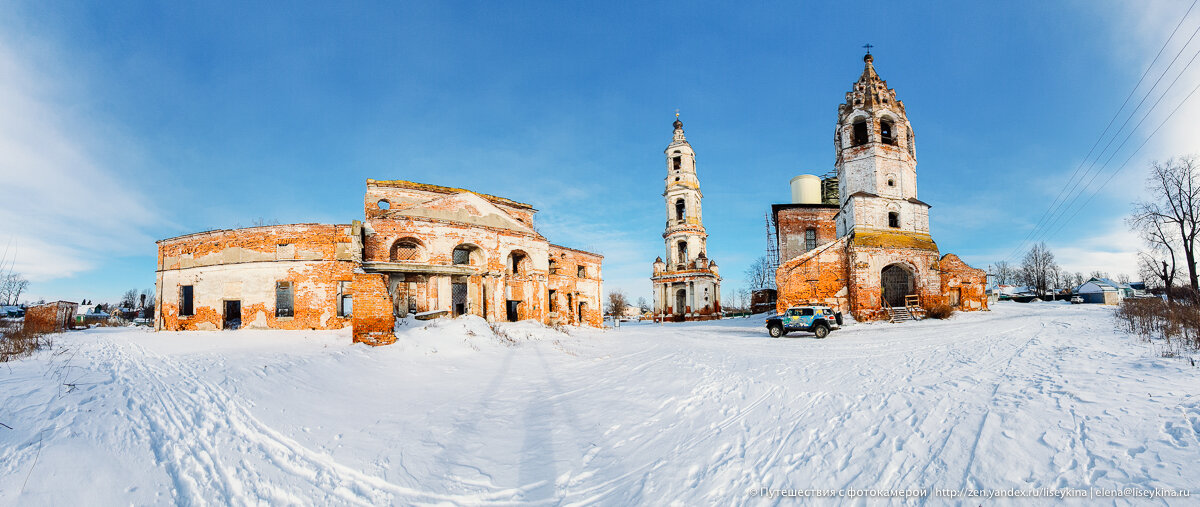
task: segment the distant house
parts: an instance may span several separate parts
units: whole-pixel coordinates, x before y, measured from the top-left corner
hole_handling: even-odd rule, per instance
[[[24,317],[25,313],[24,307],[16,306],[0,306],[0,318],[8,317],[9,318],[17,318]]]
[[[1100,278],[1094,277],[1078,287],[1074,292],[1083,299],[1085,303],[1115,305],[1125,298],[1134,296],[1134,289],[1127,284],[1122,284],[1106,278]]]

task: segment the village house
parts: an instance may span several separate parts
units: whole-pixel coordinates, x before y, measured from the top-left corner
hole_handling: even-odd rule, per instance
[[[824,304],[863,320],[907,318],[912,312],[944,303],[962,310],[987,309],[986,272],[969,266],[952,254],[941,255],[929,232],[929,205],[917,198],[915,137],[904,106],[873,68],[873,57],[868,53],[862,75],[839,106],[834,141],[836,178],[798,177],[793,179],[793,203],[773,206],[772,215],[781,259],[776,272],[777,312],[798,304]]]
[[[535,209],[528,204],[468,190],[396,180],[388,181],[367,180],[363,220],[344,224],[293,224],[209,231],[159,241],[155,327],[159,330],[204,330],[248,328],[295,329],[336,329],[352,326],[355,341],[376,344],[392,343],[395,318],[476,315],[491,321],[535,320],[546,324],[601,325],[602,255],[552,244],[532,227]]]

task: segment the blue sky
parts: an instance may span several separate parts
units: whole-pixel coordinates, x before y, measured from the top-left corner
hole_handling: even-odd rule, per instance
[[[918,140],[918,194],[931,205],[931,230],[940,247],[981,268],[1010,254],[1056,196],[1190,3],[1029,2],[863,3],[853,11],[840,2],[731,5],[676,1],[620,7],[598,2],[362,3],[303,6],[205,2],[64,4],[55,2],[16,2],[0,6],[0,117],[0,245],[32,282],[29,297],[113,300],[127,288],[153,286],[156,239],[265,220],[344,223],[361,218],[365,178],[402,179],[467,188],[534,204],[541,229],[553,242],[603,252],[606,288],[648,297],[651,261],[661,254],[663,155],[677,107],[698,157],[710,256],[720,264],[727,294],[743,286],[743,271],[765,248],[764,212],[789,198],[787,183],[797,173],[823,174],[833,168],[832,136],[838,105],[862,70],[862,44],[875,44],[876,68],[905,103]],[[1120,221],[1141,192],[1147,161],[1197,151],[1190,104],[1076,218],[1047,241],[1068,270],[1132,272],[1137,242]],[[1163,104],[1175,104],[1200,78],[1189,72]],[[1200,25],[1200,12],[1193,12],[1181,33]]]

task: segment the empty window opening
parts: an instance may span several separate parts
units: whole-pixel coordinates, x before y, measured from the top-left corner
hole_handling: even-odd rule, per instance
[[[681,241],[677,243],[678,259],[679,264],[686,264],[688,261],[688,246],[686,241]]]
[[[419,255],[419,246],[416,242],[408,240],[402,240],[394,243],[391,253],[391,258],[392,262],[403,261],[417,260]]]
[[[889,227],[894,228],[900,228],[899,217],[899,212],[889,212],[888,217],[888,223]]]
[[[805,249],[806,251],[815,249],[817,245],[816,238],[816,230],[813,228],[808,228],[805,232]]]
[[[390,209],[390,202],[384,199],[381,199],[376,203],[378,208],[382,210],[386,210]]]
[[[553,275],[558,273],[558,268],[557,261],[553,260],[549,260],[549,274]]]
[[[880,121],[880,133],[882,142],[886,144],[893,145],[897,144],[893,132],[893,121],[885,119]]]
[[[868,142],[868,133],[866,119],[860,119],[853,122],[852,143],[853,146],[857,146],[865,144]]]
[[[681,162],[682,158],[681,156],[677,156],[672,158],[673,164],[673,170],[676,171],[680,171],[681,169]]]
[[[337,297],[337,313],[338,317],[352,317],[353,302],[352,295],[349,294],[351,281],[339,281],[337,285],[338,290]]]
[[[893,187],[895,186],[895,182],[894,178],[889,176],[887,180],[887,184],[889,187]]]
[[[276,317],[292,317],[294,312],[293,306],[294,298],[293,285],[291,281],[278,281],[276,284]]]
[[[586,268],[586,267],[582,265],[578,265],[577,268],[577,277],[580,278],[586,278],[587,273]]]
[[[527,256],[522,252],[515,251],[510,253],[508,260],[507,267],[509,274],[517,275],[518,274],[523,274],[525,270],[524,266]]]
[[[907,139],[908,149],[910,156],[915,157],[915,138],[912,130],[909,127],[908,131],[908,135]]]
[[[193,286],[190,285],[180,286],[180,306],[179,315],[184,316],[190,316],[194,315],[193,300]]]
[[[556,290],[550,289],[552,290],[548,290],[547,301],[548,299],[548,307],[550,312],[557,312]]]
[[[686,217],[686,205],[684,199],[680,198],[675,203],[675,211],[677,220],[684,220]]]

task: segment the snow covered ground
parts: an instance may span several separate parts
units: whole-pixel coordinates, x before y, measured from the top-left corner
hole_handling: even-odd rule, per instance
[[[413,504],[432,503],[643,504],[772,503],[787,499],[750,496],[761,488],[926,488],[928,497],[902,502],[941,504],[957,500],[934,496],[934,488],[1181,488],[1200,489],[1200,370],[1181,360],[1158,358],[1150,346],[1114,331],[1111,309],[1090,305],[1000,303],[994,311],[957,315],[949,321],[853,325],[818,341],[808,335],[770,340],[757,318],[686,324],[627,324],[615,331],[571,329],[567,335],[529,323],[504,325],[498,338],[487,324],[475,318],[410,323],[394,347],[351,346],[348,333],[266,331],[155,333],[132,329],[97,329],[60,336],[53,350],[0,367],[0,424],[0,465],[0,505],[193,504]]]

